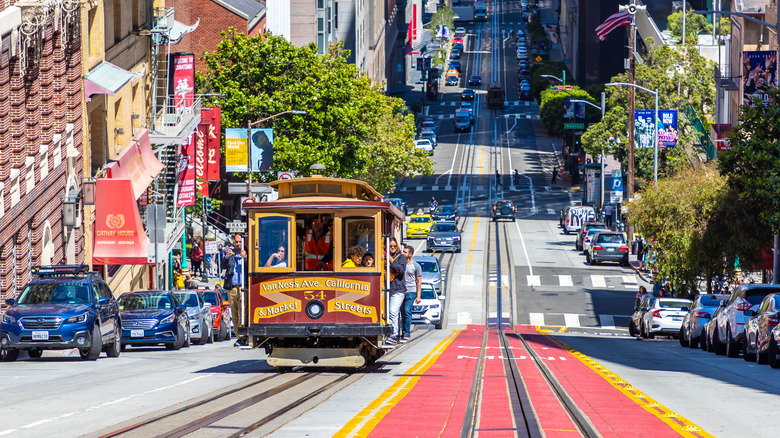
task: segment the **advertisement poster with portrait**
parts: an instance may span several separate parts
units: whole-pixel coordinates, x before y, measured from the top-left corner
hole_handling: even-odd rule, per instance
[[[658,131],[658,148],[669,148],[677,146],[678,130],[678,115],[677,110],[659,110]]]
[[[635,148],[653,148],[654,129],[653,116],[654,110],[635,110]]]
[[[251,129],[251,168],[253,172],[268,172],[272,169],[273,163],[273,130],[269,128]]]
[[[768,101],[768,90],[777,84],[777,51],[743,51],[743,66],[742,76],[743,82],[743,105],[755,105],[758,101],[765,105]]]

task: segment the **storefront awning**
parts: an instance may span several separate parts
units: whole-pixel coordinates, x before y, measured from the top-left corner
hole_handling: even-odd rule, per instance
[[[148,250],[149,240],[143,228],[133,189],[133,183],[128,179],[98,179],[96,185],[96,200],[94,230],[93,264],[106,265],[144,264],[152,264],[148,259]]]
[[[84,89],[86,101],[90,101],[93,95],[98,94],[106,94],[112,96],[126,84],[133,79],[141,76],[145,73],[145,69],[137,73],[132,73],[108,62],[104,61],[84,76]]]
[[[133,200],[137,199],[145,192],[152,181],[163,168],[163,164],[157,159],[151,149],[148,130],[144,129],[138,133],[130,143],[124,149],[117,160],[107,166],[108,173],[108,177],[112,179],[127,179],[131,181],[134,196]]]

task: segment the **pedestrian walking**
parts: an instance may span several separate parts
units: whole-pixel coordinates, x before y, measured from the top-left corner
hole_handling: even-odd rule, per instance
[[[196,241],[193,245],[193,248],[191,256],[191,260],[193,267],[193,274],[198,276],[198,274],[202,275],[202,268],[201,266],[203,258],[203,251],[201,248],[200,243]]]
[[[643,240],[641,236],[637,236],[636,245],[636,251],[637,259],[639,266],[640,271],[645,269],[644,260],[644,254],[645,248]]]
[[[222,278],[222,274],[223,268],[222,269],[223,250],[223,246],[222,244],[218,244],[217,252],[214,257],[215,259],[216,265],[215,267],[217,275],[218,278]]]
[[[390,293],[389,316],[390,322],[393,328],[392,334],[386,339],[385,343],[389,345],[393,345],[398,343],[401,332],[400,316],[405,296],[406,288],[404,282],[404,275],[406,268],[406,261],[399,250],[399,246],[395,238],[391,237],[389,246],[390,268],[391,281],[390,284]]]
[[[227,268],[225,274],[225,287],[228,291],[231,312],[233,323],[236,328],[236,336],[238,339],[234,345],[238,347],[246,345],[246,339],[242,336],[238,336],[238,328],[241,323],[241,313],[242,287],[244,280],[243,276],[244,272],[244,262],[240,254],[234,253],[234,247],[229,247],[227,254]]]
[[[499,171],[497,170],[496,169],[495,178],[495,186],[497,187],[501,186],[503,189],[503,185],[501,179],[501,175]]]
[[[412,309],[414,304],[419,304],[421,300],[421,280],[422,272],[421,265],[417,262],[413,260],[414,249],[411,245],[406,245],[403,251],[403,255],[405,259],[404,284],[405,288],[405,292],[403,304],[404,314],[404,324],[401,338],[401,342],[406,342],[410,337],[412,317]]]
[[[605,221],[605,225],[610,229],[612,228],[613,216],[612,218],[613,212],[613,208],[611,204],[606,204],[604,207],[603,213]]]
[[[552,173],[551,184],[554,185],[556,184],[557,177],[558,175],[558,171],[557,167],[554,167]]]
[[[204,265],[205,269],[204,269],[206,274],[209,279],[213,276],[213,258],[212,254],[206,253],[204,257]]]

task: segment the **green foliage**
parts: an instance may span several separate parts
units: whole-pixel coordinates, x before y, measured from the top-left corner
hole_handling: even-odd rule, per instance
[[[663,46],[650,54],[642,64],[637,64],[635,72],[635,84],[651,90],[659,90],[659,109],[678,109],[678,147],[659,150],[659,176],[671,174],[690,165],[686,150],[700,143],[699,135],[682,112],[689,104],[701,114],[708,114],[715,104],[715,92],[713,70],[714,64],[703,57],[694,46],[678,47]],[[606,113],[603,120],[588,128],[581,140],[586,153],[597,155],[612,137],[614,145],[606,147],[627,169],[628,123],[628,104],[630,87],[626,86],[607,87]],[[653,149],[635,149],[635,176],[639,179],[653,179]],[[642,90],[635,89],[635,109],[654,109],[654,96]],[[622,73],[612,78],[611,82],[629,83],[628,73]]]
[[[444,6],[439,6],[436,13],[431,15],[431,21],[425,24],[424,27],[431,30],[435,33],[436,25],[445,25],[449,26],[450,32],[454,32],[454,11],[450,7]]]
[[[760,207],[760,220],[776,233],[780,233],[780,143],[780,109],[776,103],[780,92],[776,88],[769,91],[769,105],[742,106],[740,112],[740,123],[732,129],[729,138],[731,149],[719,152],[719,165],[721,172],[730,176],[729,184],[736,189],[741,196]]]
[[[720,18],[717,23],[717,27],[716,30],[719,35],[729,35],[731,30],[731,21],[729,17],[725,16]]]
[[[554,85],[561,85],[559,82],[553,79],[542,77],[542,75],[551,75],[563,79],[563,71],[569,79],[571,75],[566,66],[563,62],[547,61],[541,63],[534,63],[531,67],[531,82],[530,80],[532,95],[537,101],[541,101],[541,93],[548,88]]]
[[[314,44],[297,48],[281,37],[271,35],[247,37],[231,28],[226,31],[215,52],[204,54],[208,71],[195,77],[197,86],[204,93],[216,93],[224,96],[214,102],[222,107],[222,127],[246,127],[249,121],[262,119],[289,110],[305,110],[307,115],[285,115],[268,120],[262,126],[274,128],[274,169],[291,170],[305,175],[310,173],[309,168],[314,163],[322,163],[329,174],[347,178],[365,177],[379,191],[392,190],[394,179],[412,173],[431,174],[432,163],[414,149],[412,134],[414,130],[412,119],[400,116],[406,108],[402,100],[384,95],[382,89],[346,60],[347,53],[340,44],[332,46],[327,54],[319,55]],[[375,154],[379,142],[384,152],[393,154],[393,160],[379,160]],[[400,125],[387,128],[388,119]],[[374,177],[382,172],[383,178]]]
[[[711,25],[707,24],[707,20],[705,16],[700,14],[695,14],[688,10],[685,15],[686,19],[685,27],[686,37],[686,44],[697,44],[698,35],[702,33],[711,33],[712,29]],[[681,38],[682,32],[682,11],[679,11],[668,16],[667,21],[667,28],[675,38]]]
[[[571,90],[558,90],[553,88],[549,88],[542,92],[541,97],[539,114],[540,120],[545,127],[548,136],[563,137],[565,133],[570,132],[564,129],[564,122],[570,122],[585,123],[585,125],[598,121],[601,117],[600,110],[586,104],[586,119],[564,119],[564,103],[566,99],[576,99],[588,101],[598,106],[601,103],[595,101],[589,94],[577,86],[573,86]]]
[[[541,42],[549,40],[541,22],[540,16],[541,15],[537,14],[532,16],[531,20],[526,29],[529,36],[532,42]]]
[[[768,229],[757,224],[749,208],[727,184],[727,178],[721,175],[714,166],[706,165],[697,170],[690,168],[649,186],[643,191],[641,197],[628,204],[628,214],[637,231],[652,243],[656,253],[655,262],[662,278],[670,278],[678,291],[695,293],[697,275],[704,274],[708,277],[724,272],[731,273],[734,269],[734,262],[738,257],[743,266],[749,266],[759,259],[761,242],[765,242],[768,236]]]

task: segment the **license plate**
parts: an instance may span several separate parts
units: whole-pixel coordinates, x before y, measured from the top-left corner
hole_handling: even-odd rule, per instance
[[[134,338],[139,338],[144,337],[144,330],[131,330],[131,337]]]
[[[421,319],[422,315],[420,314],[412,314],[412,319]]]
[[[672,320],[675,321],[680,321],[684,318],[682,317],[672,317]]]
[[[36,341],[43,340],[49,340],[49,332],[47,331],[33,331],[32,334],[32,340]]]
[[[609,247],[605,249],[609,252],[614,252],[615,250],[615,248],[609,248]]]

